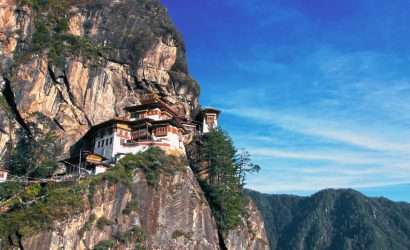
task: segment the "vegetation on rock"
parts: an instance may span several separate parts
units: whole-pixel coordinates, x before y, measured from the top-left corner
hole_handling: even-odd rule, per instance
[[[55,133],[49,131],[48,124],[51,124],[48,118],[45,117],[38,114],[39,120],[39,124],[36,125],[32,123],[28,124],[29,133],[25,128],[21,128],[17,129],[16,138],[16,144],[8,158],[6,160],[6,165],[11,175],[18,176],[22,176],[36,178],[45,178],[51,176],[57,167],[57,161],[56,156],[60,154],[63,150]]]
[[[118,164],[123,167],[129,171],[133,171],[137,169],[141,169],[144,173],[148,184],[155,186],[158,182],[159,174],[172,175],[177,171],[182,169],[188,164],[184,158],[180,157],[170,156],[160,149],[152,147],[147,150],[143,152],[133,155],[131,154],[127,155],[120,160]]]
[[[9,244],[7,239],[12,238],[22,238],[31,236],[42,230],[51,230],[56,220],[66,220],[81,212],[88,202],[92,207],[93,201],[94,193],[102,188],[104,184],[111,184],[120,183],[126,187],[130,187],[132,180],[132,175],[136,169],[142,169],[147,177],[147,182],[151,185],[156,185],[158,178],[160,174],[172,175],[184,166],[186,166],[186,162],[180,158],[166,155],[162,150],[155,148],[151,148],[146,151],[133,155],[128,155],[121,159],[115,167],[104,173],[96,176],[92,176],[73,183],[50,183],[42,185],[36,184],[26,185],[8,182],[0,184],[0,207],[5,206],[4,202],[7,201],[10,209],[7,213],[0,214],[0,249],[5,244]],[[117,237],[119,241],[125,241],[130,238],[136,238],[140,240],[143,238],[143,232],[139,228],[135,228],[126,234],[122,234]],[[103,227],[114,223],[103,216],[97,220],[96,225],[99,229],[105,228]],[[137,202],[130,201],[125,209],[125,214],[136,210],[138,206]],[[81,231],[82,234],[89,230],[96,219],[92,216]]]
[[[201,184],[209,202],[219,227],[224,232],[233,229],[240,224],[243,217],[246,216],[246,210],[245,208],[247,201],[246,197],[242,194],[242,187],[244,183],[246,174],[259,171],[259,166],[250,162],[250,155],[246,152],[239,155],[230,138],[224,131],[220,130],[214,130],[204,136],[203,143],[201,147],[201,159],[208,167],[209,174],[208,181],[202,181]]]
[[[98,229],[103,230],[105,226],[110,226],[114,224],[115,223],[111,220],[110,220],[103,216],[104,217],[100,217],[97,221],[96,225]]]
[[[17,64],[29,55],[36,53],[44,53],[48,55],[49,62],[55,66],[62,67],[65,65],[65,58],[71,56],[83,57],[83,58],[97,62],[97,59],[102,57],[104,49],[101,45],[97,44],[86,37],[76,36],[68,33],[68,21],[69,15],[68,11],[70,6],[81,1],[56,0],[21,0],[19,5],[27,5],[31,6],[35,14],[34,17],[35,29],[32,35],[31,46],[23,51],[17,51],[16,60]]]
[[[122,213],[126,215],[130,215],[132,212],[136,212],[138,209],[138,202],[136,200],[132,200],[128,202],[126,206],[122,212]]]

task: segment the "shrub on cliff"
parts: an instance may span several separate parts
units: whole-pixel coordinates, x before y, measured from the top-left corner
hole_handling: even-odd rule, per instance
[[[32,124],[28,124],[26,128],[18,128],[16,135],[16,143],[15,147],[12,151],[7,165],[11,175],[39,178],[45,178],[51,176],[57,166],[57,161],[56,156],[61,154],[62,148],[55,134],[51,132],[47,132],[51,123],[48,118],[38,115],[37,116],[39,125]]]
[[[47,54],[50,62],[53,66],[64,67],[66,56],[81,56],[84,58],[97,62],[100,57],[103,56],[103,47],[98,44],[93,43],[89,38],[77,36],[68,33],[68,8],[75,3],[80,3],[81,1],[58,0],[20,0],[18,5],[27,5],[33,8],[35,28],[32,37],[31,44],[23,51],[16,50],[16,58],[17,64],[25,59],[29,55],[33,53],[42,53]],[[88,1],[82,1],[83,2],[90,2]]]
[[[156,185],[160,174],[164,174],[171,175],[177,170],[182,168],[187,165],[184,159],[178,157],[167,155],[163,150],[153,147],[152,147],[147,150],[134,155],[129,154],[124,157],[119,161],[118,165],[123,167],[129,171],[132,171],[136,169],[142,169],[149,185]]]

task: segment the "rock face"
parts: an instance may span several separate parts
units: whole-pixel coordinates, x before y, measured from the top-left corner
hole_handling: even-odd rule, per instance
[[[171,104],[179,108],[189,117],[195,113],[198,107],[199,86],[188,75],[185,59],[184,44],[167,15],[166,11],[157,0],[130,0],[72,1],[66,14],[68,34],[89,39],[96,46],[105,46],[105,54],[97,63],[80,55],[64,54],[65,65],[56,66],[50,62],[47,49],[31,52],[33,45],[33,35],[36,31],[36,23],[40,16],[30,6],[18,4],[18,0],[0,0],[0,77],[3,96],[8,100],[15,117],[22,118],[17,120],[17,125],[22,126],[30,122],[36,122],[39,113],[51,119],[50,127],[59,137],[66,152],[91,126],[124,114],[123,107],[138,103],[142,95],[148,92],[156,92]],[[0,109],[0,153],[4,154],[6,143],[15,131],[8,128],[4,111]]]
[[[86,196],[84,200],[88,208],[82,213],[64,222],[55,222],[57,230],[43,232],[30,238],[24,239],[22,243],[25,249],[41,250],[56,249],[92,249],[101,241],[113,239],[113,235],[125,233],[134,227],[137,227],[144,232],[145,238],[141,244],[148,249],[219,249],[218,231],[210,209],[204,196],[191,170],[187,166],[186,170],[179,171],[173,176],[161,176],[159,184],[155,187],[148,185],[142,172],[135,174],[133,182],[130,189],[121,184],[107,185],[102,188],[98,188],[92,199],[93,206],[91,208]],[[129,202],[137,203],[138,208],[127,215],[123,212]],[[114,223],[99,228],[96,222],[102,217]],[[133,249],[135,241],[120,245],[117,249]],[[95,216],[94,222],[84,231],[85,226],[92,215]]]
[[[354,190],[325,190],[308,197],[302,197],[286,195],[273,195],[257,193],[252,191],[248,192],[255,201],[263,216],[270,243],[271,249],[308,250],[312,249],[319,250],[369,250],[392,249],[399,250],[410,249],[410,204],[393,202],[383,198],[369,198]]]
[[[243,219],[242,224],[235,229],[228,232],[225,236],[223,240],[227,249],[244,249],[265,250],[269,250],[269,245],[267,239],[264,223],[260,214],[254,202],[250,200],[246,208],[247,209],[248,217]]]
[[[186,167],[186,169],[178,171],[172,176],[161,175],[157,186],[149,186],[142,172],[138,172],[134,175],[132,184],[129,188],[121,184],[104,185],[96,190],[90,201],[90,197],[84,197],[85,209],[82,213],[75,215],[64,221],[56,221],[53,226],[53,230],[41,232],[31,237],[21,239],[20,245],[25,249],[39,250],[58,249],[75,250],[92,249],[101,242],[111,240],[119,240],[118,235],[125,235],[131,230],[138,228],[145,236],[142,241],[130,240],[115,246],[115,249],[137,249],[136,244],[145,249],[159,249],[164,250],[187,249],[210,250],[215,249],[242,250],[262,250],[269,249],[263,223],[253,201],[248,204],[249,217],[236,229],[230,232],[223,238],[219,238],[218,230],[205,196],[190,168]],[[124,212],[127,206],[132,203],[138,207],[128,213]],[[102,226],[98,225],[101,218],[111,222]]]
[[[50,130],[56,134],[64,147],[64,153],[69,152],[71,146],[92,126],[110,119],[124,115],[123,107],[139,103],[144,94],[154,92],[188,118],[194,117],[198,110],[199,85],[189,76],[186,64],[184,44],[159,0],[100,0],[40,1],[0,0],[0,160],[9,152],[16,139],[16,130],[20,128],[30,132],[30,124],[43,124],[44,120],[49,121],[48,127],[39,129]],[[197,249],[260,250],[268,248],[264,225],[252,201],[248,206],[249,215],[238,228],[225,234],[219,232],[209,205],[191,169],[187,167],[171,175],[161,175],[155,187],[148,185],[143,172],[135,172],[131,185],[106,183],[82,200],[84,211],[54,222],[48,229],[36,231],[33,236],[16,239],[7,239],[14,249],[44,250],[49,249],[92,249],[102,242],[122,239],[122,243],[114,249],[140,249],[140,244],[147,249]],[[92,48],[103,48],[91,56],[72,49],[79,44],[87,46],[89,51],[96,52]],[[44,32],[41,28],[43,18],[48,18],[45,23],[58,19],[58,25]],[[145,239],[128,241],[127,237],[144,232]],[[57,51],[67,43],[72,43],[71,51]],[[44,38],[60,29],[65,31],[50,38]],[[129,204],[134,204],[134,210],[125,213]],[[54,38],[66,40],[53,45]],[[48,46],[38,48],[44,41]],[[53,4],[55,9],[43,4]],[[23,2],[33,4],[24,6]]]

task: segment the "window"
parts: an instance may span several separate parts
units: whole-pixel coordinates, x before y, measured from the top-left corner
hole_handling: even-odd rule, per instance
[[[136,112],[132,112],[131,115],[132,120],[133,119],[137,119],[138,117],[138,113]]]
[[[209,123],[213,123],[215,119],[215,117],[211,115],[208,115],[207,118],[207,122]]]
[[[215,122],[215,116],[213,115],[207,115],[206,118],[206,123],[209,125],[207,126],[213,127]]]
[[[0,178],[4,178],[5,177],[4,173],[0,173]]]
[[[167,127],[158,127],[160,128],[156,128],[155,133],[156,136],[166,136],[167,134]]]
[[[105,145],[107,146],[109,142],[109,140],[107,138],[105,141],[106,144]]]
[[[112,146],[113,142],[113,137],[111,137],[110,139],[110,143]]]
[[[97,148],[101,147],[100,146],[100,141],[98,141],[97,144]]]

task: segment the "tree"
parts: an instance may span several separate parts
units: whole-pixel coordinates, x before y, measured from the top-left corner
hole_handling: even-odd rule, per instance
[[[233,179],[235,176],[236,169],[234,165],[234,161],[236,150],[234,146],[230,137],[226,133],[221,130],[213,130],[204,136],[203,144],[201,152],[201,159],[206,161],[207,165],[209,169],[209,182],[214,185],[227,184],[227,182],[233,181]]]
[[[16,144],[11,154],[8,166],[10,174],[19,176],[43,178],[51,176],[54,171],[57,167],[57,156],[61,154],[63,150],[55,133],[52,132],[49,128],[51,120],[39,114],[37,115],[38,125],[31,123],[27,124],[30,131],[30,135],[25,128],[20,128],[16,130]]]
[[[252,173],[258,173],[260,170],[262,168],[258,165],[253,163],[251,159],[251,156],[249,152],[245,150],[242,150],[239,154],[238,152],[235,160],[235,164],[237,168],[239,175],[241,187],[242,187],[246,184],[245,179],[246,181],[246,175]]]
[[[230,138],[223,130],[219,129],[207,133],[203,138],[203,143],[201,147],[200,154],[201,161],[206,163],[208,170],[209,180],[201,183],[219,227],[223,232],[234,228],[241,223],[241,218],[246,214],[245,206],[247,201],[242,192],[242,188],[245,182],[246,174],[259,171],[259,165],[253,164],[250,159],[250,154],[246,151],[239,153],[239,155]]]

